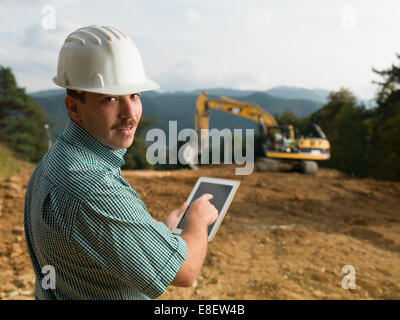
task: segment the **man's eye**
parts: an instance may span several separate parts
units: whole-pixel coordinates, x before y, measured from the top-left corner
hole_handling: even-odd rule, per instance
[[[132,94],[131,97],[134,101],[135,100],[139,98],[140,96],[140,94]]]
[[[117,99],[116,97],[108,97],[107,96],[106,101],[110,102],[114,102],[118,100]]]

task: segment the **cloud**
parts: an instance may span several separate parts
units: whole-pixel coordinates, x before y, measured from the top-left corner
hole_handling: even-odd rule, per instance
[[[76,22],[59,19],[57,19],[55,29],[43,29],[39,21],[24,28],[17,37],[8,37],[7,45],[0,49],[0,60],[3,65],[10,66],[16,76],[19,86],[26,87],[30,91],[48,88],[51,84],[51,80],[56,72],[58,53],[67,35],[79,26]]]
[[[187,20],[191,23],[196,24],[206,24],[208,21],[209,23],[209,17],[200,13],[199,12],[192,9],[185,11],[185,16]]]
[[[251,32],[252,34],[257,33],[264,33],[273,26],[274,20],[272,12],[266,8],[258,8],[246,7],[238,11],[227,10],[223,12],[208,12],[205,14],[197,10],[189,9],[185,11],[185,17],[188,22],[193,25],[197,25],[202,28],[200,30],[203,32],[208,30],[213,31],[222,31],[226,34],[229,32],[234,34]],[[251,34],[247,34],[247,36],[251,36]]]
[[[162,91],[186,90],[192,90],[200,88],[223,87],[229,87],[239,89],[256,89],[263,90],[267,89],[269,79],[266,76],[265,70],[245,70],[237,68],[234,63],[227,61],[222,64],[217,61],[212,62],[197,55],[189,55],[178,50],[170,49],[164,49],[161,55],[166,58],[161,61],[155,61],[156,65],[153,64],[152,78],[156,81],[160,83]]]
[[[33,24],[28,27],[24,29],[24,37],[20,40],[20,45],[26,48],[34,48],[44,50],[59,50],[68,34],[72,32],[81,26],[78,22],[61,19],[56,19],[55,29],[47,29],[43,28],[41,24]]]
[[[246,8],[237,13],[229,14],[229,13],[223,16],[224,21],[231,26],[236,26],[237,29],[246,32],[250,32],[263,33],[269,29],[274,23],[274,19],[272,14],[270,10],[265,8]]]

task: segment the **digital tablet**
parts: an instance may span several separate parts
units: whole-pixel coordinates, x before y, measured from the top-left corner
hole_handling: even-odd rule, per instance
[[[176,234],[181,234],[184,226],[186,212],[192,203],[201,196],[206,193],[210,193],[214,196],[210,201],[218,211],[218,218],[214,223],[208,226],[208,242],[212,241],[228,209],[237,189],[239,188],[240,181],[223,179],[204,177],[200,177],[197,181],[186,202],[188,205],[185,211],[179,218],[172,232]]]

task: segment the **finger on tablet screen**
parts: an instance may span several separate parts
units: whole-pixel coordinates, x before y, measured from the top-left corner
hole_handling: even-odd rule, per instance
[[[209,193],[207,193],[203,194],[200,198],[205,198],[203,199],[209,200],[213,198],[213,195]]]

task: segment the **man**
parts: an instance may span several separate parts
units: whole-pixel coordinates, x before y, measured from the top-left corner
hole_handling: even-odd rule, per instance
[[[182,236],[173,235],[170,230],[175,224],[179,215],[187,208],[185,204],[170,213],[163,223],[154,221],[136,192],[122,177],[120,167],[124,164],[123,155],[132,143],[142,112],[140,92],[158,89],[158,85],[146,77],[140,54],[131,39],[115,28],[108,26],[89,26],[75,31],[67,37],[59,54],[57,76],[52,80],[58,85],[67,89],[65,103],[69,117],[64,131],[38,164],[29,182],[26,194],[24,220],[26,241],[36,276],[35,299],[154,299],[161,295],[170,284],[177,286],[190,286],[199,274],[207,251],[207,227],[217,219],[217,210],[209,201],[213,196],[207,193],[193,203],[188,211]],[[55,276],[54,283],[48,283],[50,274],[43,270],[54,270]]]

